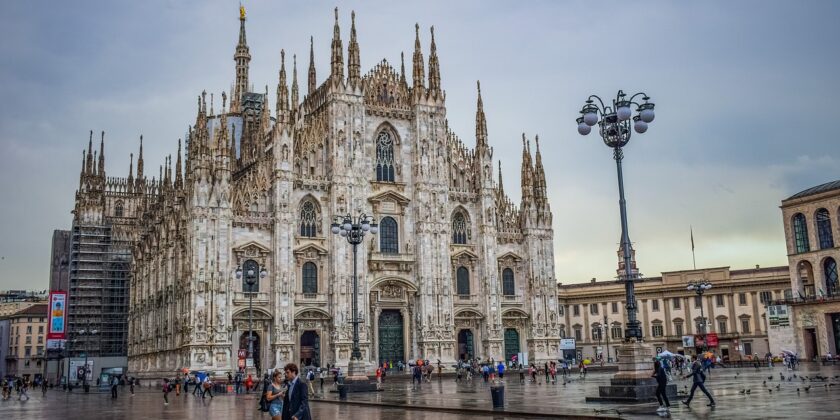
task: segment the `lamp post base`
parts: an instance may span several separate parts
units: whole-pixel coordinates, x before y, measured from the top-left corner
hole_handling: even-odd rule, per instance
[[[338,385],[346,390],[345,392],[375,392],[380,390],[375,382],[370,381],[370,380],[366,374],[366,362],[358,359],[351,359],[348,365],[348,375],[343,379],[343,383]]]
[[[613,376],[609,385],[599,387],[599,396],[586,397],[586,402],[616,402],[627,403],[656,401],[655,393],[657,386],[656,380],[652,377],[653,369],[653,347],[638,341],[618,346],[619,372]],[[677,389],[675,384],[667,384],[666,393],[670,399],[677,398]]]

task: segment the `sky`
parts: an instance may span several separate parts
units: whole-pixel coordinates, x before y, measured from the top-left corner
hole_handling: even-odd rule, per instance
[[[690,228],[694,234],[697,267],[746,268],[787,264],[780,200],[809,187],[840,178],[840,144],[836,129],[840,60],[840,3],[832,1],[707,1],[701,2],[623,1],[365,1],[347,2],[246,0],[251,81],[258,91],[276,89],[281,48],[300,57],[298,68],[304,90],[310,34],[314,37],[319,85],[329,72],[330,40],[337,5],[345,49],[349,38],[350,12],[355,11],[363,74],[384,58],[397,67],[403,50],[411,63],[416,23],[420,24],[424,56],[428,59],[429,27],[434,25],[450,128],[470,146],[474,146],[476,80],[480,80],[491,146],[504,171],[505,189],[515,203],[520,201],[521,134],[540,137],[554,226],[556,280],[566,284],[615,278],[620,230],[617,181],[612,153],[594,132],[585,138],[577,133],[575,119],[589,94],[611,99],[620,88],[630,94],[644,90],[656,105],[656,118],[646,134],[632,136],[623,161],[630,233],[641,273],[649,277],[692,268]],[[52,230],[70,228],[83,148],[87,145],[89,130],[106,132],[106,174],[126,177],[130,158],[143,134],[146,168],[157,168],[194,121],[196,97],[203,89],[218,95],[234,81],[233,55],[239,29],[237,0],[171,1],[7,1],[0,3],[0,194],[0,289],[47,288]]]

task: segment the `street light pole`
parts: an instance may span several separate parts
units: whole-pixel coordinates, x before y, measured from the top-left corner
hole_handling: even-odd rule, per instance
[[[619,90],[611,105],[605,105],[601,98],[595,95],[589,97],[580,112],[582,116],[577,119],[578,131],[581,135],[587,135],[595,124],[599,124],[599,132],[605,144],[612,149],[616,165],[620,198],[619,202],[621,225],[621,243],[624,265],[624,273],[621,279],[625,282],[626,306],[628,320],[625,332],[625,340],[642,340],[642,334],[640,323],[637,318],[637,307],[634,290],[634,284],[637,274],[633,272],[631,245],[629,234],[623,182],[622,162],[623,156],[622,148],[629,142],[631,135],[630,122],[632,114],[631,105],[635,105],[638,114],[632,118],[635,131],[640,134],[647,131],[648,125],[654,118],[654,104],[649,102],[649,97],[643,93],[636,93],[628,99],[625,93]],[[644,103],[638,103],[633,100],[640,96]]]
[[[698,297],[700,297],[701,322],[698,326],[701,338],[703,342],[703,346],[701,347],[701,351],[705,351],[707,349],[706,338],[706,320],[704,314],[704,310],[703,306],[702,297],[706,290],[712,288],[712,284],[706,281],[700,281],[696,282],[690,282],[687,286],[687,290],[695,292]]]
[[[607,316],[605,313],[604,318],[603,329],[605,330],[606,336],[607,358],[607,362],[610,363],[611,361],[609,343],[610,334],[611,334],[610,328],[608,322]]]
[[[239,279],[245,278],[245,281],[248,286],[249,306],[249,320],[248,343],[248,353],[247,358],[253,361],[253,304],[254,286],[256,283],[258,274],[261,279],[266,277],[267,273],[265,269],[260,270],[259,266],[254,260],[248,260],[244,262],[244,272],[242,267],[238,267],[236,271],[236,278]]]
[[[362,213],[355,219],[349,214],[342,216],[336,216],[331,226],[331,232],[345,238],[352,245],[353,253],[353,291],[352,302],[353,346],[351,354],[350,367],[360,368],[356,365],[361,361],[362,356],[359,345],[359,328],[358,309],[357,249],[358,245],[362,242],[364,237],[367,233],[376,234],[378,231],[378,224],[372,223],[373,217]],[[350,376],[363,375],[365,371],[357,372],[348,368]]]

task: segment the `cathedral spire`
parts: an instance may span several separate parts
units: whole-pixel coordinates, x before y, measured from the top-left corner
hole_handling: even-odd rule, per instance
[[[534,180],[534,193],[536,201],[540,203],[544,203],[546,199],[546,186],[545,175],[540,152],[538,134],[535,137],[536,150],[535,157]]]
[[[343,44],[340,35],[340,31],[338,15],[338,9],[336,6],[335,11],[335,15],[334,32],[332,41],[331,62],[331,71],[330,78],[336,82],[341,82],[343,79]]]
[[[277,90],[276,118],[278,123],[285,120],[289,109],[289,102],[287,80],[285,66],[285,51],[281,49],[281,65]]]
[[[141,134],[140,139],[140,144],[137,165],[137,181],[142,182],[144,178],[143,169],[144,171],[143,162],[143,137]]]
[[[348,60],[348,81],[351,86],[357,86],[360,82],[360,67],[359,46],[357,40],[355,21],[355,11],[351,11],[351,31],[348,52],[349,55]]]
[[[248,90],[249,85],[248,81],[249,65],[251,57],[249,53],[249,48],[246,39],[245,23],[246,19],[245,10],[244,6],[240,6],[240,22],[239,41],[236,47],[234,58],[236,65],[236,75],[234,95],[231,99],[231,112],[240,112],[241,102],[242,97]]]
[[[89,137],[89,144],[87,152],[87,157],[85,165],[85,174],[93,174],[93,166],[94,158],[93,160],[92,137],[92,130],[90,130]]]
[[[293,57],[293,71],[291,91],[291,106],[290,110],[294,113],[297,109],[299,104],[299,95],[296,61],[296,53]]]
[[[129,191],[133,190],[134,179],[133,170],[134,159],[133,158],[133,153],[130,153],[130,164],[129,171],[127,179],[127,186]]]
[[[429,62],[429,79],[428,83],[429,89],[428,93],[430,97],[437,99],[442,97],[440,82],[440,72],[435,40],[434,35],[434,26],[431,26],[431,40]]]
[[[498,175],[498,194],[499,200],[504,200],[505,196],[502,173],[501,160],[499,160],[498,163],[499,172]]]
[[[401,61],[400,80],[400,84],[404,86],[407,86],[406,76],[405,67],[404,52],[401,52]]]
[[[104,145],[104,136],[105,132],[103,130],[101,133],[101,139],[99,155],[98,162],[98,172],[99,176],[104,177],[105,175],[105,168]]]
[[[477,81],[477,90],[478,94],[477,96],[476,123],[476,149],[487,147],[487,129],[486,120],[483,108],[483,103],[480,86],[480,81]]]
[[[310,59],[308,77],[308,90],[307,94],[312,95],[316,88],[316,73],[314,61],[314,37],[310,36]]]
[[[183,188],[182,166],[181,147],[181,140],[179,137],[178,144],[178,148],[176,164],[175,171],[175,187],[178,191]]]
[[[522,135],[523,148],[522,157],[521,180],[522,202],[522,208],[524,208],[531,203],[533,191],[533,169],[530,150],[530,144],[526,139],[524,132]]]
[[[415,49],[413,57],[413,94],[417,97],[421,96],[424,90],[424,67],[423,58],[419,36],[419,24],[415,24],[416,33],[415,44]]]

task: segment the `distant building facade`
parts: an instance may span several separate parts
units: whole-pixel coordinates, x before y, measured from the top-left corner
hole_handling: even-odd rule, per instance
[[[46,337],[48,305],[43,302],[24,309],[8,317],[8,328],[9,338],[8,344],[9,350],[5,356],[6,374],[26,378],[33,380],[42,376],[44,369],[44,357],[46,346]]]
[[[835,356],[840,349],[840,282],[838,278],[838,263],[840,259],[840,180],[809,188],[782,201],[781,206],[789,264],[792,293],[773,303],[771,310],[771,345],[773,353],[786,350],[798,353],[801,357],[809,360],[826,356],[829,352]]]
[[[71,231],[67,230],[54,230],[52,238],[50,269],[50,291],[67,291],[69,287],[69,273],[71,242]]]
[[[644,340],[656,348],[693,356],[700,349],[702,337],[700,327],[705,318],[707,337],[711,332],[716,338],[718,343],[708,340],[709,349],[727,359],[740,360],[748,355],[763,355],[768,352],[766,302],[781,298],[790,291],[790,279],[786,266],[735,270],[725,267],[669,272],[665,272],[659,277],[644,278],[636,281],[635,290],[638,307],[637,317],[641,323]],[[575,353],[587,357],[602,357],[606,360],[615,360],[616,345],[622,342],[626,325],[625,290],[623,282],[613,281],[593,282],[589,283],[564,285],[558,286],[558,299],[561,303],[564,337],[575,339]],[[707,281],[714,285],[701,298],[687,289],[688,282]],[[690,337],[695,346],[685,347],[684,337]]]

